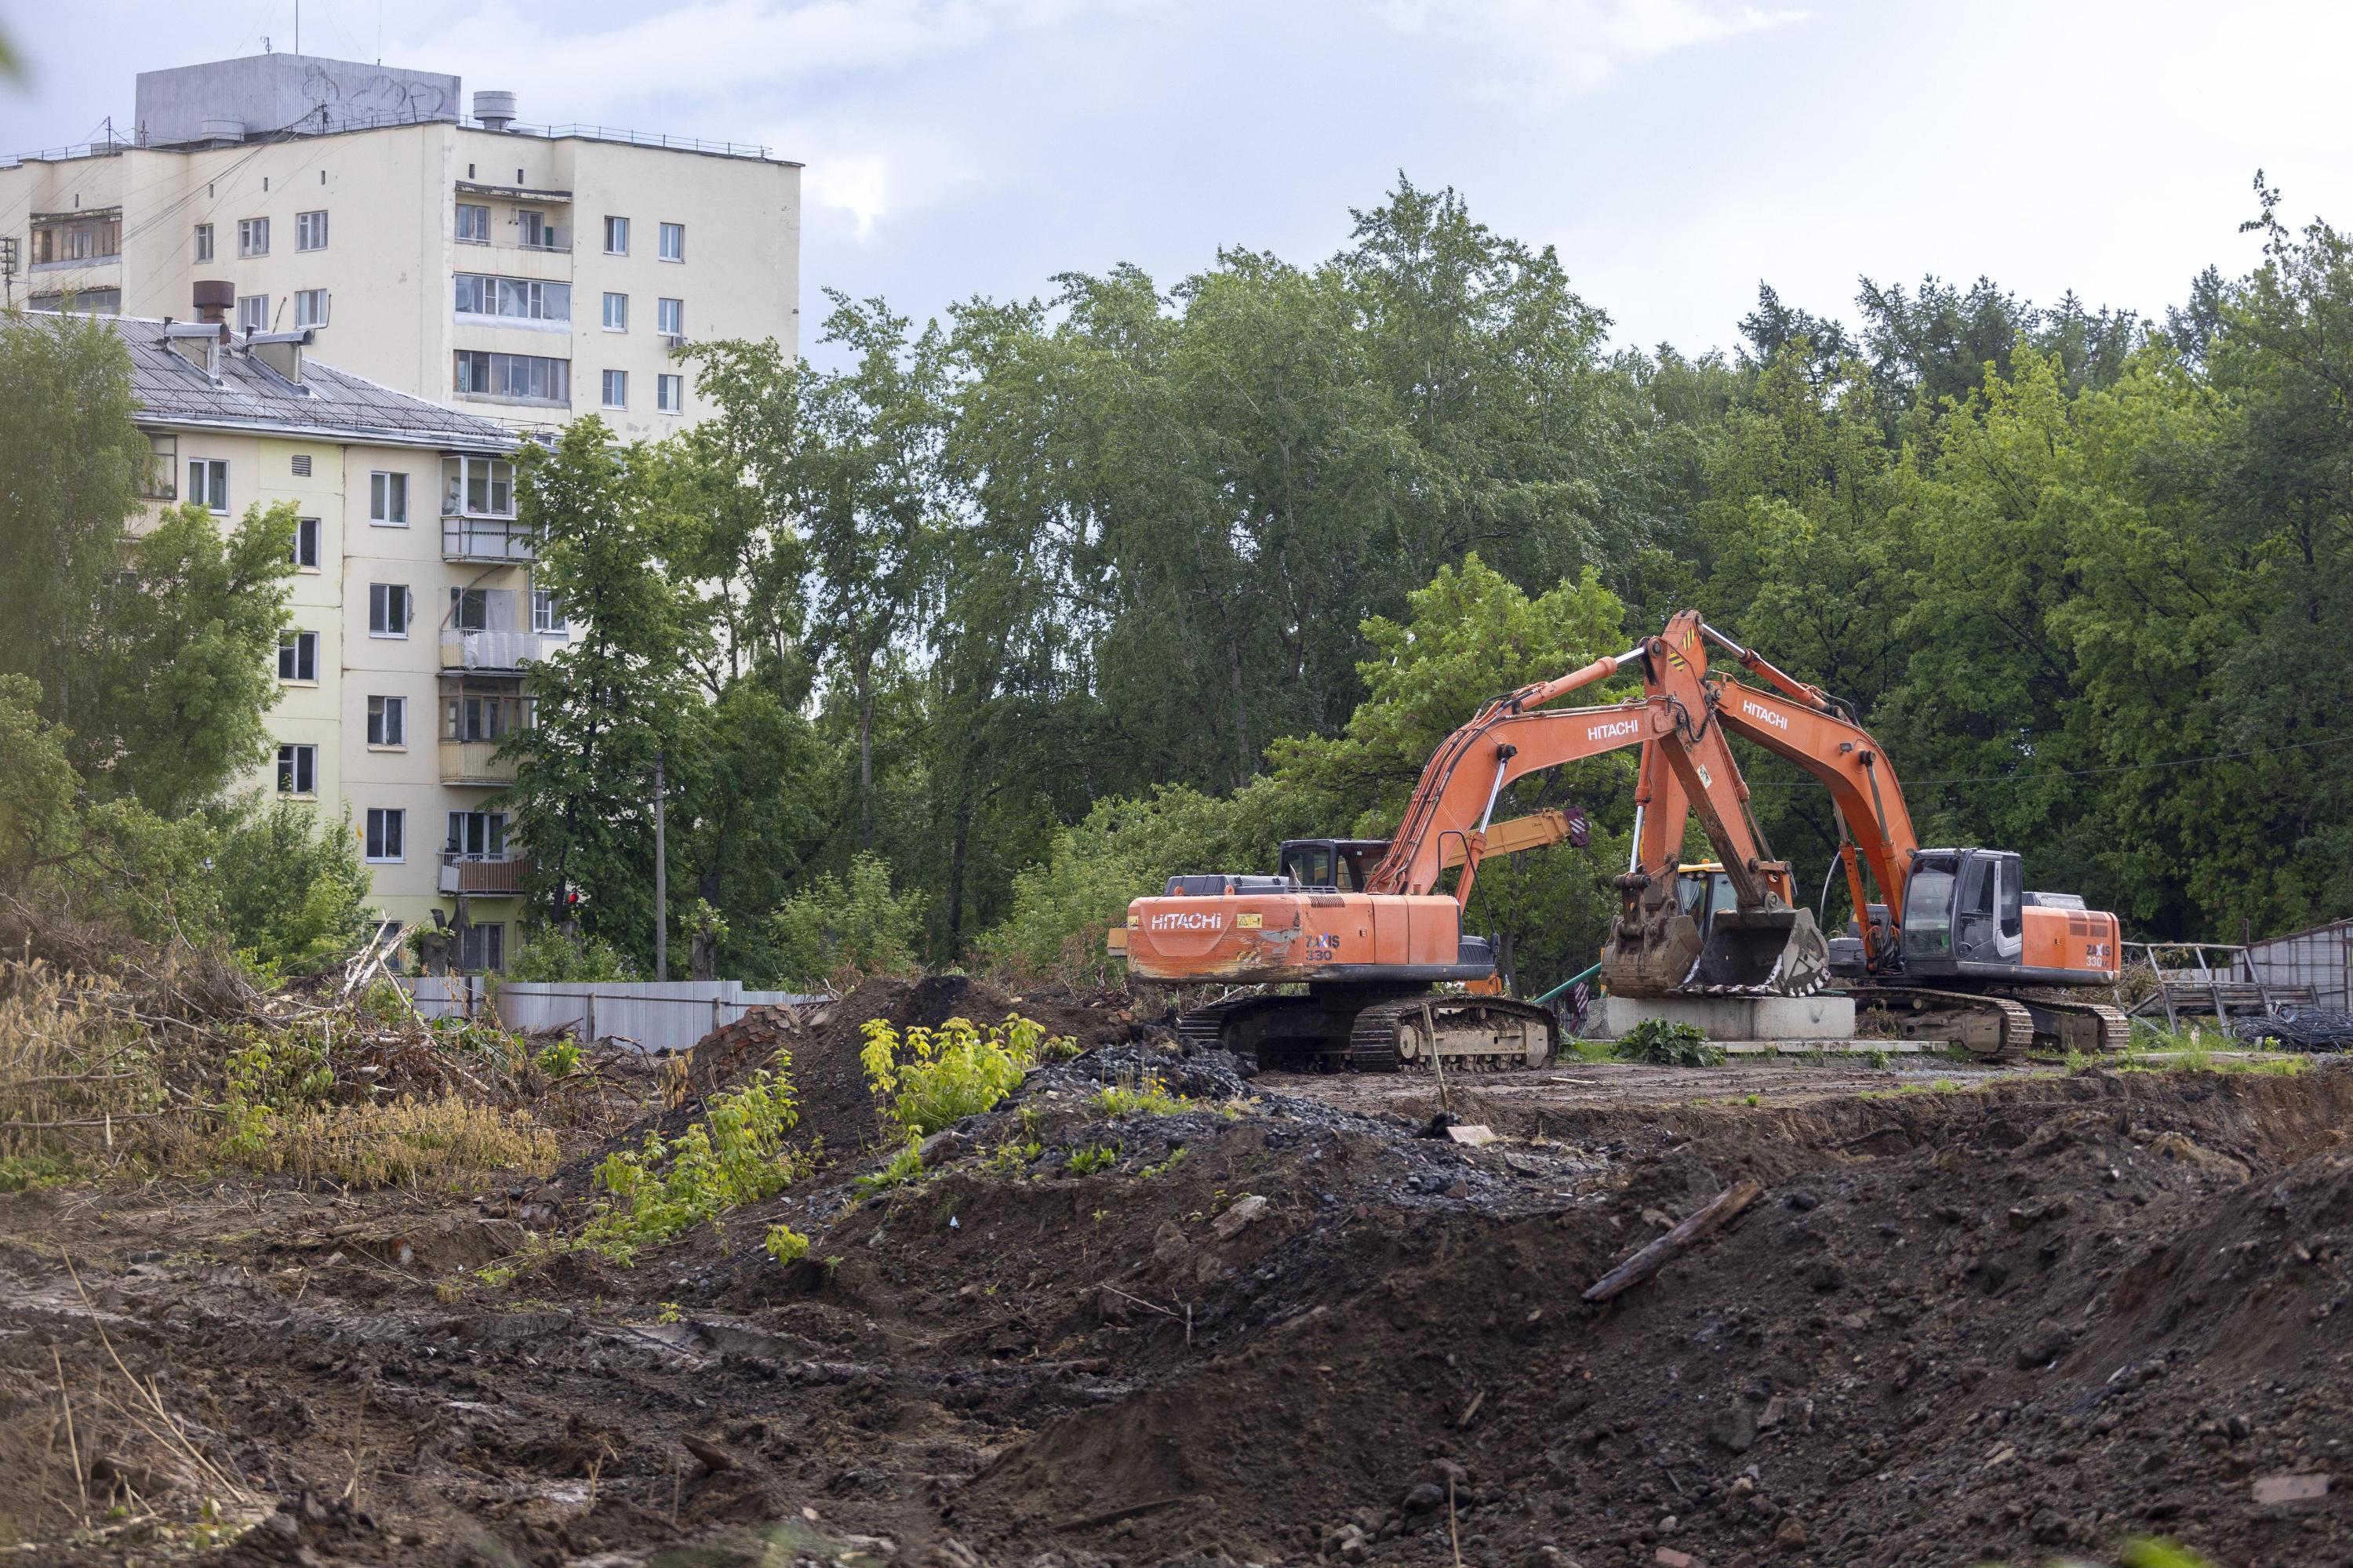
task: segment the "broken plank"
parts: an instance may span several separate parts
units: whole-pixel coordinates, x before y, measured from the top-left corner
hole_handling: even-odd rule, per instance
[[[1763,1193],[1759,1183],[1745,1179],[1733,1185],[1665,1234],[1644,1247],[1588,1288],[1581,1298],[1589,1303],[1605,1302],[1651,1277],[1669,1262],[1736,1217]]]

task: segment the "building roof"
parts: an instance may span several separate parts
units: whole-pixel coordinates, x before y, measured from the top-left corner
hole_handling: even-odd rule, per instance
[[[173,347],[161,320],[129,317],[95,317],[116,333],[130,350],[139,424],[475,451],[512,451],[520,440],[511,430],[489,419],[437,405],[303,355],[301,384],[287,380],[255,355],[248,335],[232,333],[216,378],[200,366],[197,342],[182,336]],[[172,323],[181,333],[194,323]]]

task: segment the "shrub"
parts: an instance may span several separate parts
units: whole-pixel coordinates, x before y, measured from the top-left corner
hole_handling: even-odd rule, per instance
[[[809,991],[830,983],[847,986],[866,976],[903,970],[911,966],[923,899],[920,892],[892,893],[889,863],[872,853],[861,853],[852,860],[846,878],[823,874],[783,903],[768,923],[785,982]]]
[[[1025,1071],[1037,1061],[1046,1038],[1041,1025],[1013,1013],[983,1034],[970,1021],[953,1017],[936,1031],[915,1027],[902,1037],[888,1020],[870,1020],[863,1027],[865,1042],[860,1059],[884,1123],[907,1138],[921,1138],[993,1107],[1018,1085]]]
[[[727,1209],[765,1199],[813,1169],[813,1152],[787,1150],[784,1137],[797,1124],[797,1109],[788,1079],[762,1069],[738,1089],[712,1095],[703,1118],[673,1140],[650,1128],[640,1150],[617,1151],[599,1164],[596,1179],[612,1197],[582,1234],[580,1244],[628,1266],[643,1247],[659,1244],[700,1223],[713,1222]],[[789,1067],[789,1059],[779,1054],[779,1066]]]
[[[1725,1053],[1705,1040],[1701,1031],[1693,1025],[1652,1018],[1643,1020],[1619,1039],[1613,1052],[1619,1059],[1664,1065],[1689,1066],[1712,1066],[1723,1064]]]
[[[552,926],[532,932],[512,955],[505,976],[509,980],[560,983],[633,980],[640,977],[615,948],[596,937],[582,937]]]
[[[347,816],[332,826],[307,801],[255,797],[227,810],[213,866],[221,910],[233,946],[257,967],[273,974],[298,975],[314,972],[364,943],[370,927],[370,880]]]
[[[775,1260],[781,1264],[791,1264],[807,1256],[811,1245],[807,1237],[780,1223],[770,1227],[765,1240],[765,1249]]]

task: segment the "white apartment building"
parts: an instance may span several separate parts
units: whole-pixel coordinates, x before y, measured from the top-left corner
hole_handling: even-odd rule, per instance
[[[313,331],[318,354],[355,375],[527,431],[597,412],[625,438],[659,438],[697,418],[691,372],[670,352],[694,338],[775,338],[789,357],[798,351],[799,165],[758,148],[586,125],[525,126],[509,92],[476,92],[473,118],[459,117],[459,78],[297,55],[269,54],[138,74],[132,133],[116,140],[0,159],[0,246],[16,249],[7,291],[21,304],[157,318],[182,313],[197,281],[227,282],[240,332]]]
[[[347,810],[384,915],[407,925],[442,917],[466,928],[457,956],[467,969],[501,969],[512,942],[526,863],[504,814],[488,804],[514,771],[494,756],[509,731],[525,721],[524,670],[569,634],[560,605],[532,586],[533,542],[517,520],[512,461],[519,439],[499,423],[402,394],[307,356],[306,332],[243,335],[216,323],[121,317],[111,324],[131,353],[137,423],[154,449],[147,493],[153,507],[201,502],[227,527],[251,506],[292,502],[301,518],[293,547],[292,628],[276,654],[281,697],[268,717],[277,752],[253,785],[320,803],[331,820]]]

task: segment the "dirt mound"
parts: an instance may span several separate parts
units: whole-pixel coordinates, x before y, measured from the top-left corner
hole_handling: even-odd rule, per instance
[[[1116,992],[1093,1000],[1062,995],[1010,995],[965,976],[943,975],[911,980],[894,978],[870,979],[837,1001],[817,1004],[756,1007],[698,1042],[690,1058],[689,1079],[697,1098],[740,1082],[755,1069],[776,1067],[779,1052],[788,1054],[801,1108],[800,1135],[823,1138],[828,1148],[842,1155],[868,1148],[879,1138],[873,1101],[860,1061],[866,1022],[882,1018],[902,1032],[913,1027],[936,1028],[959,1016],[986,1027],[1017,1012],[1043,1025],[1050,1035],[1071,1036],[1083,1046],[1123,1041],[1143,1033],[1134,1022],[1124,997]]]

